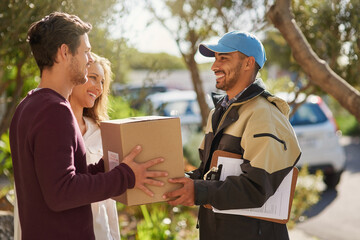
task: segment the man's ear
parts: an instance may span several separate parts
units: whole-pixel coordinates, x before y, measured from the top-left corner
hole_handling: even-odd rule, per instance
[[[68,46],[69,45],[63,44],[59,47],[57,54],[57,58],[56,56],[57,63],[59,61],[64,61],[65,59],[65,62],[68,58],[70,54],[70,50]]]
[[[251,69],[255,67],[255,58],[252,56],[248,57],[246,60],[245,69]]]

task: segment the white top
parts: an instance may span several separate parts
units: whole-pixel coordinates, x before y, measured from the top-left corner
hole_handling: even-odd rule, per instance
[[[91,205],[93,216],[93,221],[95,236],[96,240],[120,240],[120,232],[119,227],[118,216],[116,206],[116,202],[110,198],[106,200],[90,204]],[[83,137],[85,143],[86,151],[86,156],[87,164],[91,164],[96,163],[100,160],[103,155],[102,147],[101,134],[100,129],[92,119],[85,117],[84,116],[84,120],[86,125],[86,131]]]

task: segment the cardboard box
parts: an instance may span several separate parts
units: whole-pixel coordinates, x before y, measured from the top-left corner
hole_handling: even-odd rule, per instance
[[[103,148],[103,157],[105,164],[105,171],[108,171],[118,165],[127,154],[137,145],[142,145],[142,151],[135,159],[136,162],[144,162],[159,157],[163,157],[165,161],[148,169],[153,170],[163,170],[168,172],[168,177],[157,178],[165,183],[164,187],[150,186],[146,186],[154,193],[154,197],[149,196],[139,189],[129,189],[123,194],[113,198],[113,199],[129,206],[164,201],[162,195],[166,192],[172,191],[181,187],[181,184],[171,184],[167,182],[167,178],[184,177],[184,167],[181,134],[180,122],[179,118],[151,116],[145,117],[138,117],[116,120],[104,121],[100,124]]]

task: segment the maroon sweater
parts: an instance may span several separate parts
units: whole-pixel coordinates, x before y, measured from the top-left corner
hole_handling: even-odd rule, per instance
[[[26,98],[19,104],[13,117],[10,128],[10,140],[16,189],[18,199],[19,213],[23,239],[87,239],[95,239],[93,229],[91,208],[90,203],[106,199],[123,193],[126,189],[134,187],[135,179],[133,171],[125,164],[121,164],[109,172],[105,174],[103,159],[95,165],[87,166],[85,149],[81,133],[68,101],[56,92],[50,89],[41,89],[37,91],[30,91]]]

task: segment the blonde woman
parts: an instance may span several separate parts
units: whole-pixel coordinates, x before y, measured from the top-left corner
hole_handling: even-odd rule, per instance
[[[69,99],[73,112],[76,118],[84,140],[86,148],[86,156],[87,164],[97,163],[103,154],[101,138],[99,125],[101,120],[108,120],[107,110],[107,106],[109,90],[112,74],[109,60],[92,53],[92,55],[94,62],[90,64],[87,76],[88,80],[85,84],[76,86],[74,87]],[[120,235],[117,210],[115,201],[110,199],[91,204],[93,216],[93,221],[95,236],[97,240],[120,239]]]

